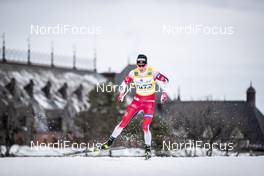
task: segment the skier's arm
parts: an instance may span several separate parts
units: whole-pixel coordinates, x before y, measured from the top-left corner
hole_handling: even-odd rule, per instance
[[[158,80],[162,83],[160,84],[159,84],[162,89],[161,101],[163,104],[166,100],[167,102],[167,96],[166,89],[169,82],[169,79],[164,75],[159,72],[155,72],[155,80]]]
[[[121,103],[123,101],[125,96],[128,92],[128,84],[132,82],[133,81],[132,72],[130,72],[125,78],[122,83],[120,87],[120,93],[118,97],[118,99]]]

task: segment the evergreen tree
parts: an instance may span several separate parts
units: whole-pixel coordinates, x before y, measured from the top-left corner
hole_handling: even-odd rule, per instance
[[[96,86],[89,94],[88,99],[89,99],[90,107],[88,111],[82,112],[78,115],[75,121],[76,125],[79,126],[84,136],[86,141],[93,140],[105,140],[110,135],[116,124],[117,124],[120,117],[124,113],[125,107],[124,103],[119,103],[117,100],[117,93],[113,91],[109,92],[104,92],[100,90],[99,89],[98,91]],[[111,81],[104,84],[108,85],[112,85]]]

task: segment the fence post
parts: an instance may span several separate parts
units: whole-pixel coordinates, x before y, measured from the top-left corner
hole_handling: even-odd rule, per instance
[[[51,43],[51,67],[54,67],[54,44],[52,40]]]
[[[30,65],[31,65],[31,60],[30,62],[31,56],[30,58],[31,54],[30,43],[30,37],[28,37],[27,40],[28,44],[27,57],[27,64]]]
[[[73,45],[73,69],[76,69],[76,47],[77,46]]]
[[[94,58],[93,62],[94,72],[97,72],[96,66],[97,58],[96,47],[94,50]]]
[[[2,46],[2,60],[3,62],[7,62],[5,54],[6,50],[5,52],[5,33],[3,33],[2,38],[3,41]]]

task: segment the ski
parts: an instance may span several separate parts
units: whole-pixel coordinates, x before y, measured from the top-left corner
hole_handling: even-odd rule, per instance
[[[92,149],[94,150],[88,149],[83,149],[85,150],[74,151],[62,154],[65,156],[70,156],[79,154],[88,153],[97,152],[97,149]]]
[[[114,148],[103,149],[97,148],[90,150],[92,149],[86,149],[78,151],[68,152],[70,153],[65,153],[62,155],[67,156],[73,156],[78,154],[82,154],[93,153],[96,155],[94,156],[99,155],[100,155],[100,153],[104,152],[108,152],[110,153],[115,150],[119,150],[126,149],[125,147],[112,147]]]

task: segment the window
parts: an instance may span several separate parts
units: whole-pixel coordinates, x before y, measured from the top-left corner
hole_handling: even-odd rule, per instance
[[[61,131],[62,129],[62,118],[60,117],[52,119],[48,119],[48,125],[49,131]]]

